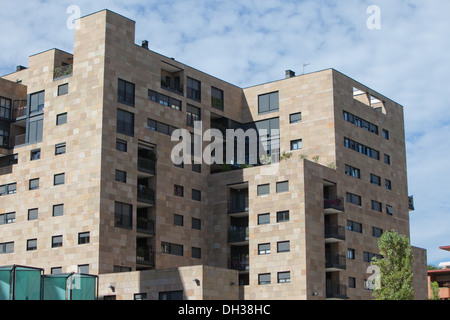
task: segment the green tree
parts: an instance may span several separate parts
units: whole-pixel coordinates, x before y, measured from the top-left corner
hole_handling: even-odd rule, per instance
[[[380,286],[374,289],[374,298],[377,300],[413,300],[415,293],[413,286],[413,276],[412,267],[413,259],[412,250],[408,238],[403,235],[398,234],[394,229],[385,233],[379,238],[378,243],[380,254],[384,257],[381,259],[374,259],[371,265],[379,266]]]
[[[431,288],[431,295],[430,300],[440,300],[439,291],[439,284],[436,282],[431,282],[430,286]]]

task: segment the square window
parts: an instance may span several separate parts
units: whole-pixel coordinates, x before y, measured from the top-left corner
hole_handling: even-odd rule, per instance
[[[265,94],[258,96],[258,110],[259,114],[273,112],[279,110],[279,92],[275,92],[271,93]]]
[[[265,213],[267,214],[259,214],[258,217],[258,225],[270,224],[270,213]]]
[[[39,160],[41,157],[41,149],[35,149],[30,152],[30,161],[32,161]]]
[[[291,141],[291,150],[293,151],[302,149],[302,139],[297,139],[299,140],[295,140]]]
[[[62,96],[63,95],[68,94],[69,84],[67,83],[68,84],[59,85],[58,88],[58,96]]]
[[[36,208],[34,209],[29,209],[28,212],[28,221],[37,220],[38,218],[38,209]]]
[[[270,243],[265,243],[267,244],[259,244],[258,247],[258,255],[266,255],[271,253]]]
[[[184,195],[184,187],[178,185],[174,185],[174,195],[176,196],[183,197]]]
[[[37,250],[37,239],[31,239],[27,240],[27,246],[26,250],[29,251],[33,251]]]
[[[58,115],[57,114],[56,121],[56,125],[59,126],[67,123],[67,113],[63,113]]]
[[[115,176],[115,180],[119,182],[126,183],[127,179],[127,173],[125,171],[117,170],[116,171]]]
[[[277,221],[278,223],[287,222],[289,221],[289,211],[283,211],[281,212],[277,212]]]
[[[382,212],[382,204],[380,202],[373,200],[371,201],[372,205],[372,210],[380,212]]]
[[[286,241],[282,242],[278,242],[277,245],[277,252],[280,253],[286,252],[290,252],[290,241]]]
[[[192,190],[192,200],[201,201],[201,191],[193,189]]]
[[[279,193],[288,192],[289,190],[289,182],[287,181],[283,182],[278,182],[276,185],[276,192]]]
[[[89,244],[90,242],[90,232],[83,232],[78,234],[78,243],[79,245],[84,244]]]
[[[355,258],[355,249],[353,249],[349,248],[347,251],[347,258],[350,259],[354,260]]]
[[[63,174],[58,174],[54,175],[54,186],[61,185],[65,184],[65,173],[61,173]]]
[[[55,155],[59,155],[67,153],[66,152],[66,143],[60,143],[62,144],[57,144],[55,147]]]
[[[127,142],[119,139],[117,139],[116,142],[116,150],[124,152],[127,152]]]
[[[57,236],[53,236],[52,239],[52,248],[58,248],[63,246],[63,236],[61,235]]]
[[[291,279],[291,275],[290,272],[278,272],[277,277],[278,283],[290,283]]]
[[[201,229],[201,219],[193,218],[192,219],[192,229],[202,230]]]
[[[182,215],[174,214],[174,225],[179,226],[184,226],[184,217]]]
[[[59,216],[63,216],[64,212],[64,204],[57,204],[59,205],[54,205],[53,208],[52,216],[55,217]]]
[[[35,190],[39,189],[39,178],[35,178],[37,179],[30,179],[29,182],[29,190]]]
[[[265,274],[259,274],[258,277],[258,284],[261,285],[267,285],[271,283],[271,274],[269,273]]]
[[[257,190],[257,195],[259,196],[268,195],[270,192],[270,184],[266,184],[262,185],[258,185]]]
[[[78,265],[77,272],[79,274],[89,274],[89,266],[88,264],[86,265]]]

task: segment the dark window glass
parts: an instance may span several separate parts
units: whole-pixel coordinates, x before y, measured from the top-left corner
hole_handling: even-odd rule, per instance
[[[132,205],[124,203],[119,202],[115,202],[115,226],[118,227],[127,228],[131,229],[132,227]]]
[[[53,236],[52,239],[52,248],[62,247],[63,245],[63,236],[59,235],[61,236]]]
[[[265,95],[260,95],[258,98],[258,109],[260,114],[263,113],[271,112],[279,110],[279,93],[277,92],[272,92],[274,93],[263,94]]]
[[[41,155],[41,149],[35,149],[30,152],[30,159],[31,161],[38,160],[40,159]]]
[[[11,100],[6,98],[0,97],[0,118],[3,118],[10,119],[12,114],[11,111],[12,107]]]
[[[28,220],[30,221],[39,219],[38,218],[38,209],[29,209],[28,212]]]
[[[83,232],[78,234],[78,243],[79,245],[83,244],[87,244],[90,243],[90,232]]]
[[[134,106],[135,100],[135,85],[132,83],[119,79],[118,82],[118,102],[126,104],[130,106]]]
[[[116,181],[126,183],[127,177],[127,173],[125,171],[117,170],[116,169],[115,179]]]
[[[54,175],[54,184],[55,186],[59,185],[63,185],[65,182],[65,175],[63,172],[62,174],[58,174]]]
[[[192,200],[201,201],[201,191],[193,189],[192,190]]]
[[[277,212],[277,222],[279,223],[284,222],[288,222],[289,220],[289,211],[283,211],[281,212]]]
[[[201,229],[201,220],[196,218],[192,218],[192,229],[202,230]]]
[[[30,114],[43,111],[44,107],[45,99],[45,91],[41,91],[43,92],[40,92],[33,94],[30,95]]]
[[[39,178],[35,179],[31,179],[29,182],[29,190],[35,190],[39,189]]]
[[[122,140],[117,139],[116,142],[116,148],[118,151],[127,152],[127,142]]]
[[[174,195],[182,197],[184,196],[184,188],[181,186],[175,185],[174,188]]]
[[[213,107],[220,110],[224,110],[224,94],[222,90],[212,87],[211,90],[211,103],[212,107]]]
[[[65,113],[57,115],[56,124],[57,126],[62,125],[67,123],[67,113]]]
[[[69,84],[64,84],[59,86],[58,87],[58,96],[62,96],[63,95],[68,94]]]
[[[191,105],[187,105],[187,113],[186,111],[187,116],[187,120],[186,122],[187,126],[189,126],[193,127],[195,121],[201,121],[201,109],[193,106]]]
[[[302,118],[301,116],[301,112],[297,113],[295,113],[290,115],[290,123],[292,124],[301,122]]]
[[[263,185],[259,185],[257,188],[257,195],[259,196],[266,195],[270,193],[270,186],[269,184],[265,184]]]
[[[130,136],[134,136],[134,114],[120,109],[118,109],[117,112],[117,132],[120,133]]]
[[[187,77],[187,97],[194,100],[201,101],[201,82],[197,80]]]
[[[62,204],[58,204],[60,205],[54,205],[53,208],[53,217],[62,216],[63,216],[64,212],[64,205]]]

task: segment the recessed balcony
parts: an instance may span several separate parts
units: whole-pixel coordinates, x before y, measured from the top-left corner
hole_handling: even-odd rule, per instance
[[[235,245],[248,245],[249,237],[249,227],[239,227],[231,226],[231,227],[228,233],[228,243]]]
[[[325,267],[327,272],[335,271],[339,271],[346,270],[346,259],[345,255],[331,254],[326,254],[326,258]]]
[[[326,299],[329,300],[344,300],[348,299],[347,292],[347,287],[346,285],[336,284],[331,284],[327,283],[326,294]]]
[[[326,224],[325,227],[325,243],[329,243],[340,242],[345,240],[345,228],[346,227],[332,224]]]
[[[334,198],[328,199],[324,199],[324,210],[325,214],[333,214],[342,212],[346,211],[344,209],[344,199],[341,197],[336,197]]]
[[[143,185],[138,185],[137,192],[137,196],[138,208],[149,207],[154,206],[155,204],[155,191]]]

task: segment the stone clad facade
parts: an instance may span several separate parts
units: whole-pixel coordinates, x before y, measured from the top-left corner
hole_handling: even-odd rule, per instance
[[[11,192],[0,196],[0,215],[5,221],[0,227],[0,243],[9,247],[0,257],[0,265],[18,264],[40,267],[47,272],[80,272],[100,275],[99,297],[131,299],[144,296],[148,299],[180,297],[187,299],[371,299],[371,291],[366,289],[368,259],[377,254],[377,239],[382,231],[394,229],[409,237],[409,216],[403,107],[333,69],[297,76],[290,73],[284,79],[243,89],[148,49],[147,44],[135,45],[135,22],[105,9],[77,20],[73,55],[54,49],[31,56],[27,67],[0,78],[0,96],[9,99],[18,112],[0,122],[9,128],[10,145],[0,148],[0,186],[11,186]],[[211,128],[219,130],[268,126],[279,131],[279,145],[272,155],[287,153],[291,156],[271,165],[247,166],[238,170],[219,165],[195,164],[174,165],[170,158],[175,142],[171,140],[172,131],[182,128],[194,133],[193,120],[202,120],[202,133]],[[425,272],[425,252],[417,248],[416,272]],[[422,289],[416,297],[423,300]]]

